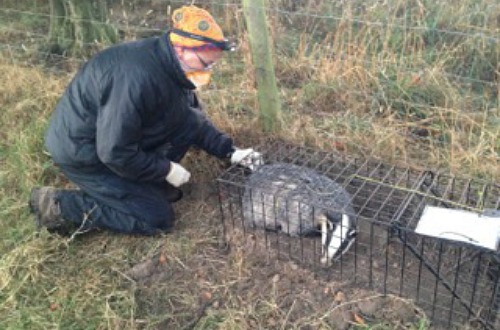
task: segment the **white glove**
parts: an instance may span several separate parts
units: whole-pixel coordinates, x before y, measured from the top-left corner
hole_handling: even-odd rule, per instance
[[[250,169],[251,171],[255,170],[255,167],[259,165],[263,165],[263,159],[262,154],[253,150],[252,148],[244,149],[235,148],[235,150],[231,156],[231,164],[239,164]]]
[[[190,180],[190,176],[191,176],[190,172],[186,170],[183,166],[175,162],[171,162],[170,165],[170,170],[167,176],[166,177],[166,181],[167,181],[172,185],[175,187],[178,187],[186,183]]]

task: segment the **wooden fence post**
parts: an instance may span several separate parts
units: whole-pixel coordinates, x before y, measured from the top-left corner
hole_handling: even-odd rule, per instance
[[[255,72],[258,91],[258,100],[260,111],[260,120],[264,131],[269,132],[278,130],[280,128],[281,104],[277,87],[267,28],[267,23],[264,8],[264,0],[243,0],[243,4],[244,14],[250,39],[250,45]]]

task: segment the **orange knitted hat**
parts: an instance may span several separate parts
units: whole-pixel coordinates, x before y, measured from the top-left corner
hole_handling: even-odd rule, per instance
[[[175,10],[172,15],[173,21],[173,28],[170,37],[171,41],[174,45],[189,48],[197,48],[209,46],[226,50],[223,47],[227,42],[220,27],[215,21],[214,19],[207,11],[192,5],[188,6],[184,6]]]

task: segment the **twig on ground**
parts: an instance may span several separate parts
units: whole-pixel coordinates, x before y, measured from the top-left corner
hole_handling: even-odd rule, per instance
[[[136,283],[136,281],[132,278],[126,274],[113,267],[111,269],[116,272],[123,277],[132,283]]]
[[[360,302],[367,301],[374,299],[383,298],[390,298],[396,300],[401,301],[408,304],[411,304],[416,311],[422,316],[425,316],[425,312],[421,309],[414,305],[413,303],[406,299],[396,296],[392,295],[388,295],[381,294],[358,299],[339,304],[330,310],[318,319],[323,320],[336,310],[347,306],[353,305]]]
[[[76,236],[83,234],[90,231],[92,229],[91,228],[84,230],[83,229],[87,223],[88,220],[93,211],[97,208],[97,205],[94,205],[94,206],[89,212],[84,214],[84,218],[81,224],[78,229],[74,232],[72,234],[65,243],[68,245],[74,240]]]
[[[296,299],[294,299],[294,300],[291,307],[290,308],[282,324],[281,328],[282,330],[286,328],[285,327],[288,321],[288,319],[295,305],[296,301]]]

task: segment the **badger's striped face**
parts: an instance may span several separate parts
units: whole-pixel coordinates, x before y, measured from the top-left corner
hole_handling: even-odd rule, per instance
[[[342,256],[350,247],[354,241],[356,234],[354,223],[347,214],[342,214],[340,222],[333,220],[324,216],[320,219],[322,247],[322,251],[321,264],[327,264],[331,261],[336,260]]]

